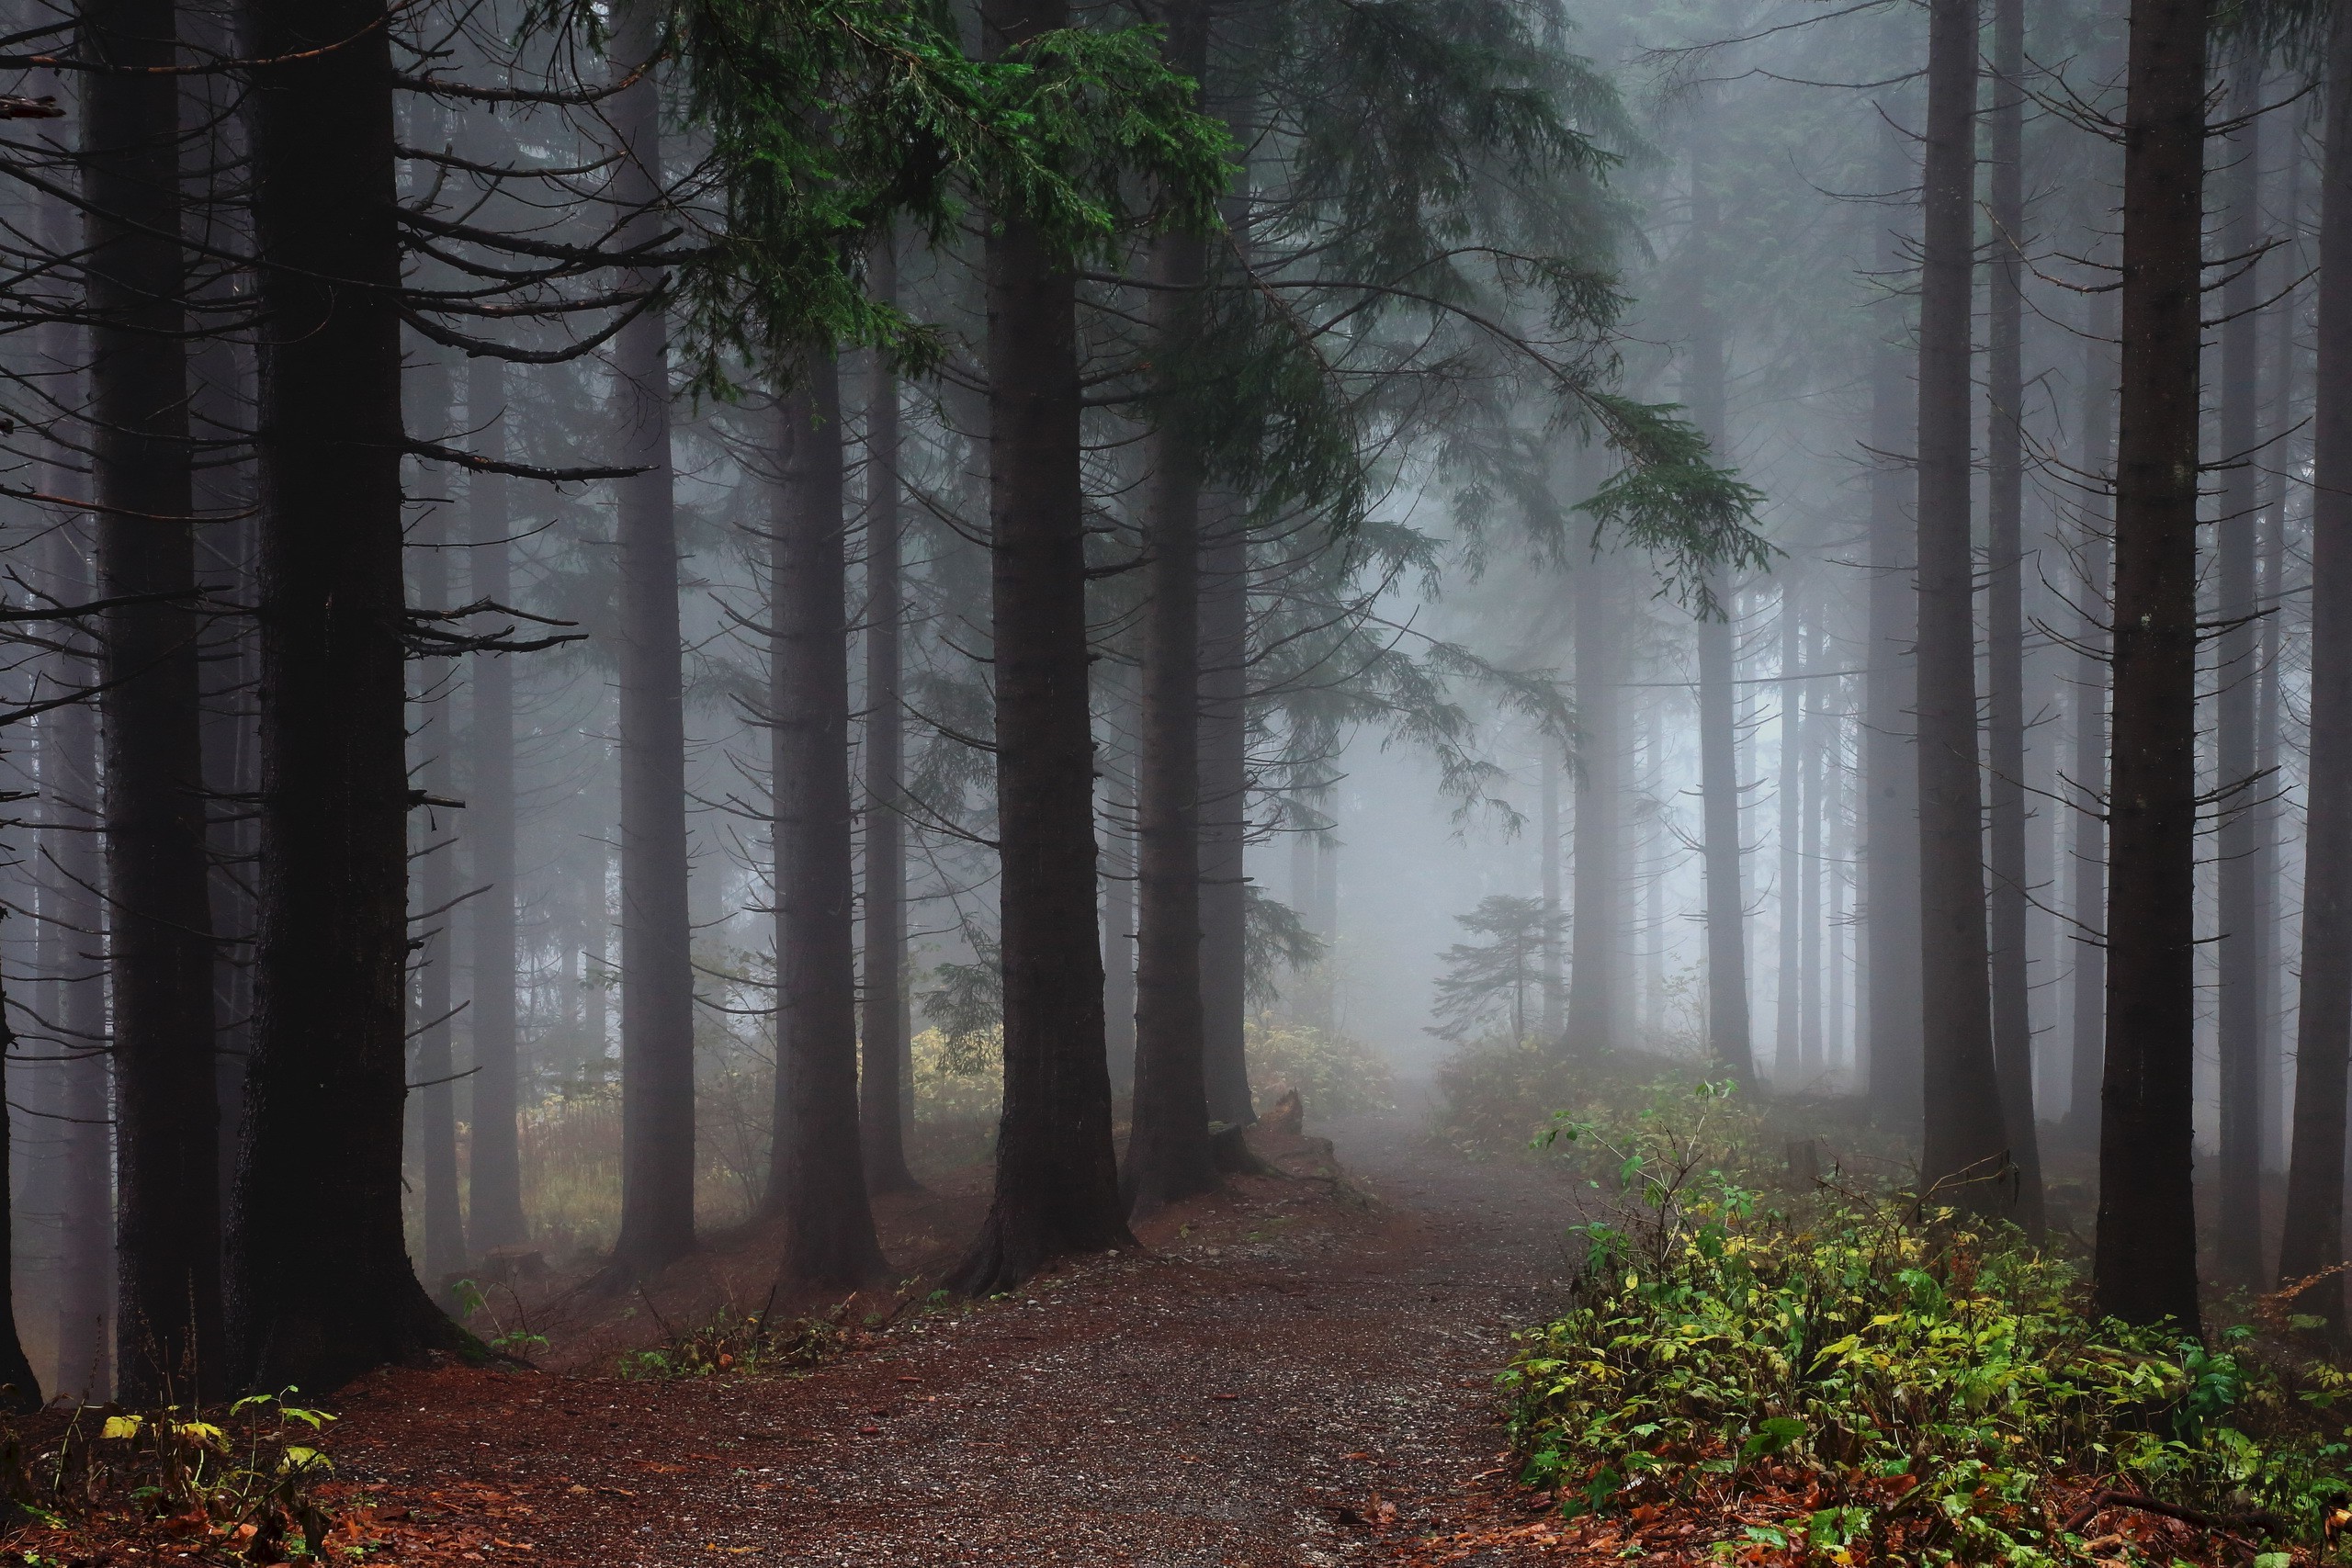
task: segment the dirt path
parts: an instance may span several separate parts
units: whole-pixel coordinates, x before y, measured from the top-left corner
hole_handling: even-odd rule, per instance
[[[1310,1564],[1368,1561],[1419,1523],[1444,1524],[1466,1481],[1495,1463],[1498,1403],[1491,1381],[1512,1327],[1536,1316],[1555,1281],[1570,1190],[1514,1164],[1470,1165],[1426,1145],[1415,1122],[1395,1120],[1332,1128],[1341,1162],[1378,1203],[1370,1211],[1251,1184],[1248,1196],[1212,1201],[1150,1254],[1098,1263],[1019,1299],[923,1315],[866,1349],[806,1376],[662,1383],[457,1371],[390,1374],[346,1395],[345,1473],[389,1496],[386,1555],[400,1561],[669,1565],[727,1557],[774,1564]]]

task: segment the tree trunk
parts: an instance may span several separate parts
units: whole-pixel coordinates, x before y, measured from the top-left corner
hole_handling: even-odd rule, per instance
[[[413,933],[414,1066],[424,1195],[423,1264],[427,1289],[437,1292],[450,1277],[464,1270],[468,1256],[459,1190],[452,1022],[458,884],[455,816],[430,807],[416,820],[414,869],[421,924]],[[413,740],[417,780],[427,796],[447,800],[455,795],[451,703],[444,696],[415,705]],[[416,603],[428,609],[446,610],[451,606],[445,517],[435,506],[419,516],[409,544],[416,552]],[[480,1128],[477,1115],[475,1151],[479,1164]]]
[[[1863,930],[1868,993],[1863,1068],[1873,1118],[1883,1125],[1916,1129],[1922,1100],[1917,762],[1915,733],[1916,536],[1907,525],[1908,478],[1901,455],[1916,434],[1908,359],[1903,345],[1909,330],[1903,295],[1889,287],[1877,308],[1872,363],[1868,544],[1868,652],[1862,744]],[[1914,178],[1906,142],[1891,119],[1882,132],[1881,189],[1901,190]],[[1903,238],[1891,224],[1880,224],[1873,264],[1880,278],[1894,278],[1904,266]]]
[[[1786,1090],[1804,1088],[1806,1071],[1802,1050],[1802,887],[1804,872],[1801,852],[1802,819],[1804,809],[1802,768],[1804,743],[1804,645],[1796,583],[1803,568],[1793,564],[1782,570],[1780,615],[1779,745],[1780,781],[1777,794],[1779,885],[1776,895],[1776,981],[1773,1065],[1773,1081]]]
[[[1104,795],[1101,833],[1107,1064],[1114,1096],[1133,1093],[1136,1048],[1136,1006],[1135,941],[1136,916],[1136,792],[1132,754],[1115,760],[1103,768]],[[1127,667],[1107,660],[1099,667],[1105,703],[1114,711],[1113,733],[1131,732],[1135,723],[1135,705]]]
[[[1562,908],[1560,783],[1561,745],[1548,734],[1541,738],[1539,833],[1543,908],[1546,922],[1540,961],[1543,991],[1542,1038],[1548,1050],[1559,1048],[1564,1032],[1562,953],[1557,926]]]
[[[2217,1260],[2223,1280],[2251,1289],[2263,1283],[2261,1191],[2261,944],[2264,901],[2256,840],[2264,783],[2256,778],[2256,536],[2259,523],[2256,470],[2267,456],[2257,451],[2260,276],[2249,258],[2259,242],[2260,72],[2250,61],[2233,62],[2232,116],[2246,119],[2243,130],[2226,145],[2222,249],[2237,269],[2222,290],[2222,384],[2218,395],[2222,484],[2214,532],[2218,585],[2215,616],[2223,623],[2215,645],[2217,702],[2216,787],[2224,792],[2218,831],[2218,1043],[2221,1122]]]
[[[625,462],[645,471],[618,482],[618,547],[621,583],[620,663],[623,1190],[615,1262],[626,1270],[647,1274],[694,1246],[695,1122],[693,1038],[695,1025],[685,806],[682,660],[678,597],[678,546],[672,479],[667,324],[660,311],[647,311],[619,331],[615,355],[618,447]],[[650,243],[662,225],[659,90],[650,62],[660,47],[660,15],[643,0],[621,6],[611,53],[616,77],[643,72],[611,99],[610,118],[621,149],[612,191],[616,207],[636,214],[616,237],[621,245]],[[654,288],[659,279],[638,275],[627,286]]]
[[[2109,922],[2107,1037],[2100,1153],[2100,1203],[2092,1293],[2097,1310],[2138,1324],[2167,1320],[2193,1333],[2199,1321],[2192,1172],[2195,973],[2197,555],[2201,234],[2208,0],[2134,0],[2131,8],[2122,239],[2120,382],[2117,471],[2109,908],[2131,915]],[[2342,1079],[2337,1077],[2335,1119],[2342,1126]],[[2341,1197],[2340,1150],[2333,1179]]]
[[[2022,181],[2026,0],[1994,0],[1989,193],[1992,226],[1987,355],[1988,412],[1986,611],[1990,832],[1987,927],[1990,964],[1992,1040],[2008,1153],[2018,1170],[2014,1218],[2032,1235],[2043,1230],[2043,1194],[2034,1098],[2030,953],[2026,734],[2023,496],[2024,457],[2022,345],[2025,208]]]
[[[860,1143],[868,1190],[876,1193],[909,1191],[919,1186],[907,1168],[904,1062],[907,1053],[905,958],[906,821],[903,813],[902,624],[905,613],[901,555],[899,388],[895,371],[876,355],[867,409],[865,479],[865,646],[866,715],[864,728],[865,897],[859,1100]],[[871,253],[867,288],[876,299],[890,301],[898,295],[895,238],[886,233]]]
[[[1150,448],[1152,468],[1146,497],[1146,570],[1137,781],[1138,889],[1135,1088],[1121,1188],[1133,1214],[1145,1214],[1218,1184],[1210,1149],[1204,1070],[1202,949],[1200,534],[1204,461],[1188,398],[1201,389],[1163,384]],[[1153,244],[1152,334],[1171,354],[1193,322],[1206,268],[1207,244],[1199,235],[1170,232]],[[1169,64],[1197,80],[1206,65],[1206,7],[1190,1],[1162,9]]]
[[[1746,952],[1735,678],[1736,650],[1732,612],[1733,587],[1720,570],[1710,569],[1705,581],[1720,613],[1701,618],[1696,630],[1702,763],[1702,848],[1705,885],[1708,1045],[1713,1058],[1744,1085],[1755,1085]],[[1722,321],[1702,298],[1694,301],[1682,398],[1698,427],[1719,455],[1730,452],[1725,404],[1725,354]],[[1717,197],[1702,139],[1691,157],[1691,228],[1697,243],[1712,247],[1717,219]]]
[[[1131,1245],[1119,1194],[1104,1042],[1102,964],[1096,919],[1092,773],[1075,273],[1029,221],[1009,216],[989,233],[985,262],[989,325],[990,497],[1004,1074],[994,1198],[980,1235],[953,1278],[959,1291],[981,1295],[1021,1283],[1057,1255]],[[989,55],[1068,22],[1066,0],[984,0],[981,23]]]
[[[2352,1043],[2352,7],[2335,8],[2328,39],[2320,222],[2311,539],[2309,747],[2300,1006],[2290,1157],[2278,1267],[2282,1284],[2317,1274],[2343,1258],[2347,1045]],[[2323,1314],[2338,1333],[2345,1323],[2345,1290],[2339,1279],[2301,1297],[2301,1309]]]
[[[472,1241],[481,1250],[523,1245],[530,1234],[522,1203],[518,1121],[520,1068],[515,989],[519,969],[516,931],[514,668],[509,654],[485,650],[471,655],[470,784],[464,828],[472,850],[470,1032],[473,1045],[472,1120],[469,1172]],[[470,598],[512,604],[507,479],[476,472],[468,478]],[[504,459],[508,446],[503,365],[493,357],[480,355],[469,362],[466,400],[475,449],[492,459]]]
[[[2283,1168],[2286,1148],[2282,1043],[2283,1007],[2280,874],[2280,788],[2283,626],[2287,616],[2289,474],[2297,471],[2292,450],[2267,450],[2260,467],[2262,490],[2267,493],[2261,555],[2263,618],[2259,634],[2261,682],[2257,712],[2257,770],[2264,781],[2256,822],[2256,885],[2261,906],[2258,923],[2260,1135],[2264,1172]],[[2302,310],[2301,288],[2291,288],[2273,310],[2274,331],[2268,400],[2270,429],[2290,431]],[[2290,235],[2299,239],[2301,229],[2301,176],[2304,162],[2299,135],[2290,142],[2280,209]]]
[[[1824,703],[1815,688],[1826,640],[1817,625],[1807,628],[1804,665],[1808,676],[1792,695],[1800,702],[1803,717],[1800,757],[1803,810],[1798,861],[1801,882],[1797,923],[1801,938],[1798,1044],[1801,1079],[1819,1092],[1826,1066],[1823,1052],[1822,1001],[1824,930],[1822,892],[1825,871],[1822,831],[1825,814],[1837,808],[1826,787],[1826,754],[1831,728]]]
[[[169,0],[86,0],[80,12],[84,49],[121,70],[92,73],[83,87],[93,470],[98,500],[97,585],[101,597],[175,596],[117,608],[104,615],[105,841],[112,912],[112,1031],[118,1109],[119,1374],[126,1399],[210,1397],[221,1359],[218,1120],[214,1081],[212,968],[200,726],[199,640],[205,622],[187,595],[195,583],[178,158],[179,82],[173,75],[176,17]]]
[[[1622,728],[1623,622],[1617,606],[1623,581],[1604,558],[1580,561],[1573,574],[1575,682],[1579,733],[1578,763],[1574,781],[1572,897],[1566,1039],[1570,1050],[1582,1055],[1613,1050],[1622,908]]]
[[[372,1366],[468,1342],[419,1286],[402,1244],[401,1147],[404,1071],[405,816],[400,288],[390,46],[382,0],[252,0],[250,46],[254,58],[253,186],[261,306],[273,326],[264,337],[259,411],[262,803],[254,1046],[230,1246],[229,1337],[232,1384],[272,1392],[290,1384],[322,1394]]]
[[[1213,494],[1203,506],[1201,581],[1200,844],[1204,1080],[1209,1119],[1227,1126],[1247,1125],[1257,1120],[1246,1055],[1246,851],[1250,772],[1247,749],[1249,564],[1246,508],[1229,495]],[[1336,933],[1336,847],[1328,841],[1316,847],[1319,906],[1311,917],[1327,937]],[[1318,992],[1320,1026],[1334,1028],[1329,968]]]
[[[101,775],[96,716],[91,705],[75,704],[42,716],[44,818],[55,826],[46,836],[42,918],[56,924],[62,953],[55,1020],[62,1061],[62,1250],[57,1303],[58,1376],[53,1393],[99,1404],[111,1397],[113,1380],[109,1328],[114,1300],[113,1096],[107,1032],[104,877],[96,824]],[[94,596],[77,525],[68,524],[51,536],[50,591],[64,603],[83,603]],[[95,660],[69,656],[60,659],[56,678],[62,686],[79,689],[96,682]],[[50,493],[66,493],[63,475],[53,468]]]
[[[1933,0],[1930,6],[1919,333],[1917,454],[1917,692],[1923,1033],[1924,1187],[1968,1208],[2006,1212],[2011,1192],[2003,1114],[1993,1051],[1978,746],[1970,494],[1972,231],[1978,15],[1976,0]]]
[[[848,716],[849,713],[843,447],[838,362],[828,349],[808,353],[799,367],[806,384],[780,403],[779,447],[785,461],[772,554],[774,812],[780,850],[779,1070],[788,1080],[789,1127],[776,1132],[785,1157],[774,1206],[787,1221],[782,1273],[793,1281],[835,1289],[853,1288],[883,1277],[888,1269],[876,1238],[861,1154]]]
[[[2103,1076],[2106,994],[2106,807],[2109,662],[2107,649],[2111,580],[2111,483],[2114,364],[2109,346],[2117,332],[2112,294],[2101,297],[2085,343],[2081,537],[2077,551],[2075,710],[2074,785],[2082,808],[2075,810],[2069,907],[2075,926],[2075,974],[2072,1000],[2069,1107],[2065,1121],[2066,1137],[2078,1148],[2098,1145],[2099,1085]]]

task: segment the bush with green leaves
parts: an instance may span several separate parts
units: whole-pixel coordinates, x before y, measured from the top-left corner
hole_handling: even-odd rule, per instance
[[[2245,1353],[2250,1330],[2230,1330],[2217,1348],[2088,1315],[2075,1272],[2010,1228],[1919,1205],[1904,1195],[1829,1187],[1776,1202],[1738,1177],[1734,1148],[1712,1129],[1731,1109],[1731,1084],[1698,1084],[1611,1122],[1563,1118],[1548,1140],[1580,1146],[1623,1195],[1614,1215],[1577,1228],[1585,1248],[1566,1314],[1527,1335],[1509,1371],[1512,1436],[1526,1483],[1554,1491],[1569,1515],[1753,1494],[1786,1503],[1781,1523],[1748,1527],[1730,1550],[1787,1551],[1837,1561],[2003,1562],[2025,1568],[2083,1555],[2064,1535],[2061,1494],[2100,1486],[2194,1509],[2274,1541],[2319,1543],[2346,1496],[2345,1430],[2321,1400],[2291,1398],[2278,1371]]]
[[[1251,1021],[1246,1027],[1246,1055],[1253,1092],[1261,1112],[1285,1089],[1297,1089],[1307,1119],[1394,1110],[1394,1073],[1386,1058],[1367,1043],[1345,1032],[1306,1025]]]

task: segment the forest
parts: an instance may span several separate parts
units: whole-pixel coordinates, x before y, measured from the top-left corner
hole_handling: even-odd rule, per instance
[[[0,0],[0,1549],[32,1565],[282,1562],[1397,1563],[2323,1568],[2352,1521],[2352,0]]]

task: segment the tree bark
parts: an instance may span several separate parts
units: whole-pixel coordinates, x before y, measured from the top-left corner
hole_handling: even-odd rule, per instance
[[[2222,623],[2215,646],[2217,787],[2223,792],[2217,840],[2218,997],[2216,1016],[2221,1121],[2217,1264],[2225,1281],[2252,1289],[2262,1284],[2261,1144],[2261,942],[2265,903],[2256,840],[2264,784],[2256,778],[2256,536],[2259,522],[2256,473],[2267,455],[2257,452],[2260,275],[2250,258],[2259,241],[2260,72],[2250,61],[2232,62],[2232,116],[2246,122],[2223,150],[2222,251],[2237,271],[2222,287],[2222,385],[2218,396],[2222,483],[2213,535],[2218,571],[2216,618]]]
[[[998,1139],[995,1196],[978,1239],[954,1275],[956,1289],[978,1295],[1020,1284],[1056,1256],[1133,1244],[1123,1217],[1112,1133],[1097,916],[1079,368],[1074,270],[1025,219],[1006,216],[988,237],[985,264],[989,334],[991,554],[1004,1033],[1004,1101]],[[981,17],[985,51],[990,55],[1069,21],[1065,0],[985,0]]]
[[[2279,1280],[2289,1283],[2325,1269],[2343,1258],[2347,1045],[2352,1043],[2352,6],[2334,10],[2327,45],[2324,142],[2322,161],[2311,541],[2309,749],[2300,1006],[2288,1181],[2280,1243]],[[2303,1309],[2324,1314],[2339,1334],[2346,1321],[2344,1287],[2337,1280],[2302,1296]]]
[[[854,1288],[883,1277],[888,1269],[876,1237],[861,1154],[848,716],[849,712],[843,442],[838,363],[828,348],[811,349],[798,367],[805,384],[780,402],[778,445],[784,462],[771,562],[774,815],[779,848],[779,1070],[788,1080],[789,1128],[778,1128],[782,1181],[771,1202],[786,1222],[782,1271],[789,1280],[834,1289]]]
[[[1246,1056],[1246,852],[1250,773],[1247,750],[1249,559],[1246,509],[1233,497],[1214,492],[1204,503],[1201,559],[1200,853],[1204,1077],[1209,1118],[1225,1126],[1247,1125],[1257,1120]],[[1336,933],[1336,846],[1317,845],[1319,905],[1313,918],[1326,936]],[[1328,971],[1318,993],[1322,1028],[1334,1028]]]
[[[887,362],[876,355],[866,417],[865,508],[865,644],[866,715],[864,728],[865,897],[859,1100],[860,1144],[869,1192],[913,1191],[919,1186],[906,1165],[906,821],[903,812],[902,623],[905,616],[900,503],[900,416],[899,378]],[[898,292],[895,238],[886,233],[871,251],[867,288],[876,299],[895,300]]]
[[[402,1244],[401,1143],[404,1088],[405,821],[399,282],[391,52],[382,0],[252,0],[254,160],[252,164],[260,305],[268,317],[260,378],[261,859],[254,1046],[230,1246],[229,1338],[232,1384],[274,1392],[291,1383],[322,1394],[372,1366],[469,1343],[420,1288]]]
[[[1776,989],[1774,1013],[1773,1079],[1781,1088],[1792,1090],[1804,1087],[1806,1076],[1801,1037],[1804,861],[1801,854],[1802,821],[1804,809],[1802,761],[1804,751],[1804,641],[1796,585],[1802,568],[1792,564],[1782,570],[1780,615],[1779,748],[1780,780],[1777,793],[1779,885],[1776,894]]]
[[[1970,492],[1972,236],[1978,15],[1976,0],[1933,0],[1930,6],[1919,330],[1917,457],[1917,699],[1922,965],[1924,1143],[1921,1181],[1943,1200],[1982,1211],[2007,1212],[2011,1192],[2007,1143],[1993,1052],[1978,743]]]
[[[55,1020],[62,1061],[61,1258],[57,1303],[58,1374],[53,1393],[99,1404],[112,1397],[111,1325],[114,1299],[113,1091],[107,1033],[104,874],[96,829],[101,774],[96,716],[91,705],[76,704],[42,716],[42,781],[46,839],[41,917],[56,928],[61,953]],[[59,527],[50,541],[50,591],[64,603],[80,603],[95,597],[77,523]],[[60,659],[56,680],[69,689],[96,683],[96,660],[68,655]],[[50,493],[66,493],[63,473],[51,465]]]
[[[647,311],[619,331],[615,345],[617,443],[623,461],[644,471],[618,482],[618,547],[621,582],[620,664],[623,1191],[615,1263],[630,1273],[649,1273],[693,1248],[695,1156],[695,1024],[685,810],[684,714],[666,322],[660,311]],[[650,243],[662,228],[661,104],[652,62],[660,46],[660,15],[647,0],[633,0],[619,9],[611,53],[616,77],[642,73],[611,99],[610,118],[622,153],[612,183],[615,205],[635,214],[616,238],[623,245]],[[652,288],[659,278],[637,275],[626,287]]]
[[[1202,948],[1200,532],[1204,459],[1188,398],[1200,389],[1162,383],[1153,435],[1145,522],[1146,574],[1137,781],[1138,882],[1135,1088],[1121,1188],[1134,1215],[1142,1215],[1218,1185],[1209,1142],[1204,1066]],[[1206,268],[1206,243],[1200,235],[1170,232],[1153,244],[1152,333],[1170,355],[1193,322]],[[1197,80],[1206,65],[1206,7],[1189,1],[1162,8],[1169,64]]]
[[[1863,739],[1863,930],[1867,974],[1866,1071],[1871,1111],[1882,1124],[1916,1129],[1922,1100],[1917,765],[1915,733],[1916,538],[1905,515],[1910,488],[1903,455],[1915,435],[1908,362],[1903,344],[1909,329],[1903,296],[1889,287],[1876,309],[1876,342],[1872,352],[1869,538],[1868,655]],[[1913,178],[1907,144],[1890,120],[1882,133],[1881,189],[1900,190]],[[1880,225],[1874,265],[1881,278],[1894,278],[1904,265],[1902,237],[1890,223]]]
[[[2030,949],[2029,806],[2026,773],[2023,361],[2022,351],[2025,205],[2022,181],[2026,14],[2024,0],[1994,0],[1994,46],[1990,74],[1989,209],[1993,230],[1989,259],[1986,637],[1990,830],[1987,926],[1993,1047],[2009,1156],[2018,1169],[2013,1218],[2033,1236],[2044,1228],[2043,1192],[2034,1097]]]
[[[473,1246],[482,1250],[524,1245],[530,1234],[523,1206],[518,1124],[520,1063],[515,989],[517,975],[514,656],[483,650],[471,655],[470,785],[464,824],[472,852],[469,1025],[473,1049],[471,1147],[469,1170]],[[468,478],[470,599],[512,604],[507,480],[503,476],[476,472]],[[508,450],[503,365],[481,355],[469,361],[466,399],[473,447],[488,458],[503,459]]]
[[[1585,1055],[1614,1049],[1622,922],[1622,721],[1624,627],[1617,605],[1623,581],[1604,558],[1581,561],[1573,575],[1575,682],[1579,732],[1578,764],[1574,780],[1572,897],[1566,1040],[1571,1050]]]
[[[175,62],[177,17],[169,0],[86,0],[80,10],[84,50],[120,70],[93,73],[82,87],[93,473],[98,500],[97,587],[102,597],[169,596],[107,611],[102,628],[107,782],[103,820],[114,936],[110,964],[118,1123],[118,1373],[126,1399],[209,1397],[221,1365],[218,1114],[214,1083],[212,964],[200,725],[199,643],[203,621],[190,597],[195,579],[181,232],[179,82],[164,71]]]
[[[2193,1333],[2199,1323],[2192,1171],[2195,962],[2197,540],[2202,193],[2208,0],[2133,0],[2131,11],[2123,196],[2120,376],[2117,471],[2109,908],[2131,915],[2109,922],[2107,1035],[2100,1154],[2100,1206],[2092,1287],[2096,1310],[2135,1323],[2168,1320]]]
[[[2074,787],[2083,805],[2075,813],[2069,906],[2075,930],[2067,1137],[2076,1147],[2096,1148],[2098,1140],[2100,1083],[2103,1077],[2106,995],[2107,867],[2106,820],[2109,604],[2111,595],[2111,483],[2114,363],[2109,347],[2119,331],[2112,294],[2100,297],[2085,343],[2081,537],[2077,551]]]
[[[2259,635],[2261,683],[2257,712],[2257,770],[2265,781],[2256,818],[2256,885],[2261,900],[2259,956],[2260,1140],[2264,1172],[2283,1168],[2287,1150],[2282,1052],[2283,997],[2280,875],[2280,784],[2284,623],[2287,618],[2290,474],[2298,471],[2290,436],[2281,435],[2278,448],[2266,450],[2260,484],[2267,496],[2261,551],[2263,619]],[[2301,288],[2291,288],[2273,310],[2274,333],[2268,393],[2270,429],[2291,432],[2301,311]],[[2279,205],[2290,239],[2299,242],[2301,231],[2301,176],[2305,162],[2299,135],[2290,142],[2285,172],[2286,186]],[[2287,254],[2300,254],[2300,243]]]
[[[1105,976],[1106,1057],[1114,1096],[1133,1095],[1136,1047],[1136,1005],[1135,942],[1136,919],[1136,886],[1135,757],[1130,753],[1105,765],[1102,848],[1102,911]],[[1131,730],[1136,721],[1131,676],[1125,666],[1106,660],[1100,669],[1105,703],[1114,711],[1113,733]]]
[[[456,825],[434,807],[416,819],[415,889],[423,925],[415,931],[413,973],[419,1149],[424,1190],[423,1262],[426,1288],[435,1291],[465,1268],[468,1257],[459,1189],[452,1026],[458,888]],[[428,797],[454,797],[453,728],[447,696],[416,705],[413,738],[417,780]],[[414,579],[418,604],[441,611],[451,606],[445,518],[436,506],[420,515],[408,544],[417,552]],[[475,1148],[479,1160],[480,1133],[478,1112]]]
[[[1702,763],[1702,847],[1705,884],[1709,1050],[1714,1060],[1744,1085],[1754,1087],[1741,862],[1741,814],[1737,777],[1733,587],[1720,570],[1710,569],[1706,581],[1720,614],[1701,618],[1696,630]],[[1721,318],[1703,297],[1694,301],[1682,397],[1695,424],[1719,454],[1730,450],[1725,404],[1725,352]],[[1704,247],[1712,247],[1717,219],[1717,198],[1703,135],[1691,157],[1691,226],[1703,281]]]

